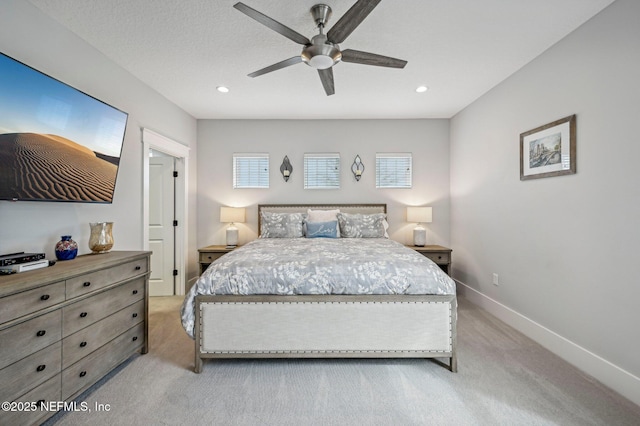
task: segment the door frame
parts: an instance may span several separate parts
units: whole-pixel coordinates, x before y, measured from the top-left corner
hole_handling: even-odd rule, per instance
[[[143,183],[143,212],[142,216],[143,244],[144,250],[149,250],[149,150],[153,149],[172,156],[176,159],[175,168],[178,173],[176,180],[175,199],[176,220],[178,221],[175,239],[175,257],[178,274],[176,278],[175,294],[184,296],[186,285],[186,253],[188,253],[188,191],[189,155],[190,148],[175,141],[146,128],[141,128]]]

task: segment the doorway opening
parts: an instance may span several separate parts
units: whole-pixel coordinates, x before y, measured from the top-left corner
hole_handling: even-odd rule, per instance
[[[153,251],[151,258],[152,274],[150,280],[150,296],[171,295],[184,295],[186,286],[187,220],[187,194],[189,147],[147,129],[142,129],[143,165],[143,249]]]

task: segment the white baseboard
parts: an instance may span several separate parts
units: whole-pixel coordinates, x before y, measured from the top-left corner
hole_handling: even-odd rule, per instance
[[[474,304],[484,309],[510,326],[514,328],[552,352],[638,405],[640,405],[640,378],[628,372],[547,328],[461,282],[457,280],[458,288],[458,293]]]

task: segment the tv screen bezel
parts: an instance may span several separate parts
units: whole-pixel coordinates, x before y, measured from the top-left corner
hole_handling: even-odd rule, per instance
[[[117,159],[116,170],[113,179],[113,188],[111,191],[109,200],[95,200],[78,197],[74,199],[53,198],[23,197],[9,197],[0,190],[0,201],[31,201],[50,202],[73,203],[104,204],[113,204],[121,163],[123,150],[126,137],[129,114],[122,110],[77,88],[45,73],[29,65],[0,51],[0,55],[24,68],[25,72],[33,72],[37,78],[42,78],[49,83],[53,83],[66,90],[70,90],[70,93],[81,95],[92,102],[98,103],[110,109],[112,112],[122,114],[124,125],[122,129],[122,134],[119,143],[119,149],[117,157],[111,156]],[[77,140],[69,139],[70,141],[89,149],[87,144]],[[0,129],[1,134],[6,134],[3,128],[2,117],[0,117]],[[25,129],[20,129],[19,133],[32,133]],[[58,136],[65,137],[64,135],[56,135]]]

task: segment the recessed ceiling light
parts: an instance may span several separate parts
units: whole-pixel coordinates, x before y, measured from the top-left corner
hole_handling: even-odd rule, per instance
[[[229,89],[227,87],[223,86],[217,86],[216,88],[219,92],[224,93],[228,93],[229,91]]]
[[[428,87],[426,86],[420,86],[416,88],[416,92],[421,93],[423,93],[427,91],[428,89]]]

